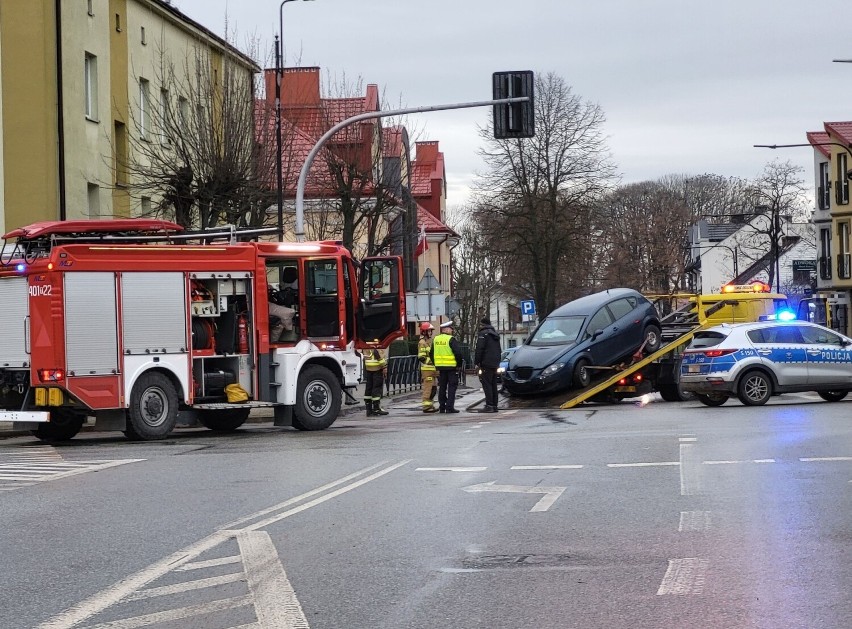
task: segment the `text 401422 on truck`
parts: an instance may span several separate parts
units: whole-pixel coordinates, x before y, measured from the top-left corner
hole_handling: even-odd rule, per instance
[[[366,258],[357,273],[351,254],[338,242],[234,242],[236,232],[183,234],[180,225],[158,220],[123,219],[107,221],[70,221],[38,223],[6,233],[0,269],[0,301],[5,307],[5,322],[0,331],[0,421],[10,421],[46,440],[73,438],[87,417],[94,416],[97,429],[118,430],[135,439],[163,439],[173,430],[179,412],[191,414],[211,430],[229,431],[240,427],[254,407],[272,407],[276,425],[290,425],[303,431],[328,428],[339,415],[344,391],[358,386],[362,365],[359,349],[386,346],[405,331],[403,268],[399,257]],[[227,394],[235,388],[249,400],[234,404]]]

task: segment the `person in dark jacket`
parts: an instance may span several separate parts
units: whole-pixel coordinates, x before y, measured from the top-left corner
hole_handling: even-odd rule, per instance
[[[430,356],[438,374],[438,391],[439,413],[459,413],[460,411],[454,408],[456,391],[458,384],[458,370],[463,367],[463,358],[460,343],[453,335],[454,324],[451,320],[440,325],[440,334],[434,338],[430,352]]]
[[[479,374],[483,387],[485,398],[485,408],[480,412],[493,413],[499,412],[497,408],[498,398],[497,371],[500,363],[501,348],[499,336],[488,318],[482,318],[480,325],[476,345],[474,362]]]

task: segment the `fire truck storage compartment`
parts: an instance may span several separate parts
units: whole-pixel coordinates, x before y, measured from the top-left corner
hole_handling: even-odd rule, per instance
[[[28,286],[26,277],[12,277],[0,280],[0,304],[2,304],[4,321],[0,328],[0,368],[13,367],[29,367],[29,349],[28,342],[29,338],[28,321],[29,308],[28,299]]]
[[[118,319],[116,297],[116,281],[114,272],[65,272],[64,277],[64,296],[66,351],[67,356],[66,367],[69,375],[84,376],[117,374],[119,370],[118,359]]]
[[[121,274],[123,323],[122,327],[124,354],[164,354],[187,353],[187,309],[186,286],[184,274],[180,272],[125,272]]]
[[[193,370],[194,394],[196,398],[224,397],[224,388],[229,384],[238,383],[251,394],[252,388],[248,357],[241,355],[230,356],[198,357],[193,360]]]
[[[229,273],[194,273],[190,275],[192,327],[192,348],[205,354],[224,355],[242,353],[239,341],[239,326],[241,318],[245,326],[251,319],[248,315],[249,306],[248,293],[251,274],[243,272]]]

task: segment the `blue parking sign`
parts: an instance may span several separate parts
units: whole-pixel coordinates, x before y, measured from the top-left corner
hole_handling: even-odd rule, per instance
[[[521,315],[535,315],[536,313],[535,300],[522,300],[520,303]]]

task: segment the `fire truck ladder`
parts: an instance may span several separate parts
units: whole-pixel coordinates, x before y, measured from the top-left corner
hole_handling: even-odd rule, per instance
[[[670,338],[674,335],[673,339],[656,351],[600,382],[591,384],[587,387],[569,392],[569,397],[560,405],[560,409],[570,409],[603,392],[621,380],[633,374],[649,364],[686,345],[698,331],[712,325],[707,318],[725,306],[737,304],[736,300],[724,300],[716,303],[708,308],[701,309],[700,298],[660,319],[664,338]]]

